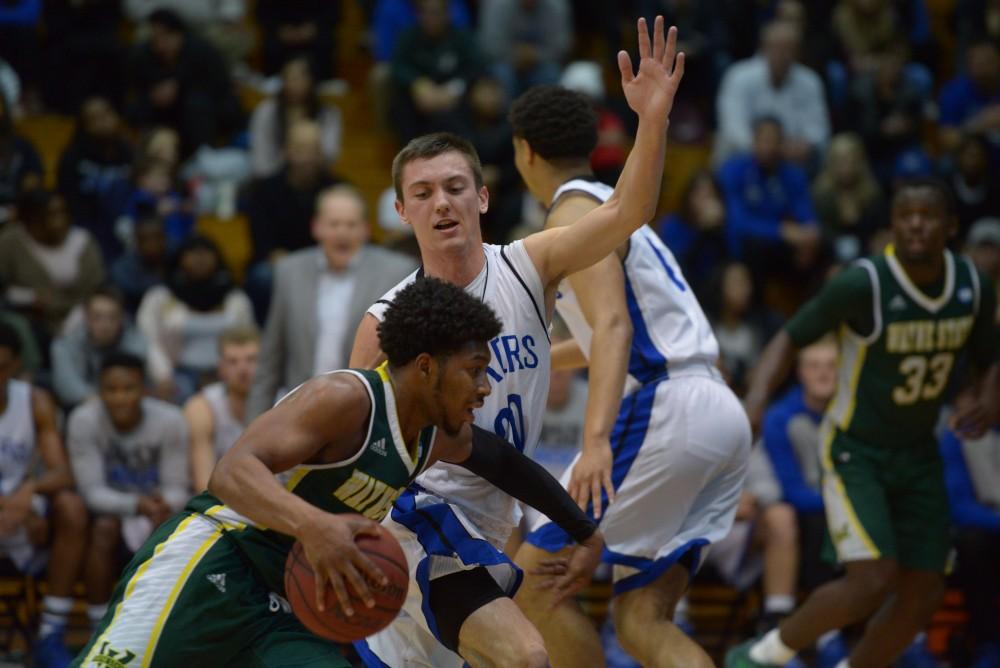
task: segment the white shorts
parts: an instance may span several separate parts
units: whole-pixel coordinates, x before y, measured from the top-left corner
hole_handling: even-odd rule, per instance
[[[420,666],[430,668],[463,667],[464,660],[441,643],[434,614],[429,605],[429,588],[431,580],[462,571],[484,566],[507,596],[513,596],[522,579],[522,573],[498,547],[486,539],[460,508],[431,493],[414,487],[406,490],[396,501],[391,512],[382,523],[398,540],[407,558],[410,574],[410,583],[407,598],[400,614],[387,629],[354,644],[365,665],[371,668]]]
[[[751,443],[751,431],[744,410],[732,391],[707,367],[698,373],[665,379],[642,386],[624,399],[611,438],[614,459],[612,477],[616,500],[609,505],[603,493],[600,526],[606,542],[604,560],[614,566],[614,590],[616,594],[649,584],[683,557],[695,572],[707,546],[724,538],[730,531],[744,482]],[[526,541],[542,549],[555,553],[573,542],[567,534],[544,516],[538,516],[530,526]],[[562,484],[568,485],[575,461],[562,477]],[[587,511],[593,517],[592,502]]]
[[[47,562],[48,556],[47,548],[38,546],[32,544],[26,528],[22,526],[6,536],[0,537],[0,556],[5,556],[15,565],[20,572],[31,575],[37,575],[42,572]],[[48,501],[44,495],[34,494],[31,501],[31,512],[40,517],[47,517]]]

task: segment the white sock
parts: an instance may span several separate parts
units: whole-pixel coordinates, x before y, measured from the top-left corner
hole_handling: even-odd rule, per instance
[[[96,627],[105,615],[108,609],[108,603],[104,603],[102,604],[89,604],[87,607],[87,616],[92,625]]]
[[[776,594],[770,594],[765,597],[764,609],[765,614],[786,614],[791,612],[794,608],[795,599],[792,595]]]
[[[829,641],[834,639],[838,637],[840,633],[839,630],[835,630],[829,631],[821,635],[817,640],[815,645],[817,649],[819,649],[826,645]]]
[[[67,619],[73,605],[73,599],[69,597],[58,597],[47,595],[42,599],[42,611],[39,632],[39,638],[44,638],[54,633],[61,633],[65,628],[67,623]]]
[[[688,616],[689,604],[686,594],[678,602],[675,608],[674,616],[673,620],[674,624],[684,624],[689,621]]]
[[[798,653],[784,644],[780,637],[778,629],[773,629],[751,647],[749,655],[752,660],[759,663],[783,665],[787,663]]]
[[[842,660],[834,667],[837,668],[850,668],[849,660],[846,658]]]

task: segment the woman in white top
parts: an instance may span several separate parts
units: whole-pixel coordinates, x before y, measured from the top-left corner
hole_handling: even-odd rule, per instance
[[[218,249],[213,242],[203,237],[192,237],[182,244],[175,256],[166,284],[151,288],[143,298],[138,311],[138,324],[149,343],[148,366],[159,396],[176,401],[184,401],[193,394],[204,379],[212,374],[218,364],[218,337],[224,330],[237,326],[251,326],[253,322],[252,307],[245,293],[235,286]]]
[[[282,87],[277,96],[264,100],[257,105],[250,119],[249,132],[252,174],[256,177],[270,176],[279,170],[284,161],[284,149],[287,130],[296,121],[306,119],[315,121],[321,128],[321,146],[324,160],[332,164],[338,158],[341,146],[342,124],[340,111],[335,107],[323,105],[318,96],[313,66],[306,56],[299,56],[288,61],[281,70]]]

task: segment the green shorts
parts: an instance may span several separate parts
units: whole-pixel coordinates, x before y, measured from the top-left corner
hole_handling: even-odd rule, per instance
[[[944,480],[943,465],[937,445],[933,440],[903,449],[880,447],[863,443],[824,424],[820,455],[823,474],[822,489],[830,540],[826,552],[829,557],[834,552],[839,562],[886,558],[896,560],[902,567],[944,573],[948,568],[951,549],[949,504]]]
[[[91,640],[71,666],[118,668],[145,666],[153,668],[193,668],[197,666],[285,667],[306,666],[346,667],[350,665],[334,644],[309,632],[292,613],[286,600],[264,584],[232,538],[226,535],[222,524],[197,513],[181,512],[158,528],[127,566],[114,593],[108,611]]]

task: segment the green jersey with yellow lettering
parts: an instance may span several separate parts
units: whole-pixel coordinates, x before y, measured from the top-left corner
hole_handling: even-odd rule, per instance
[[[384,364],[376,370],[346,370],[332,373],[350,373],[362,380],[368,391],[372,406],[367,437],[361,449],[352,457],[344,461],[318,465],[301,464],[282,474],[281,479],[288,490],[317,507],[332,513],[357,513],[375,521],[381,521],[391,509],[393,503],[406,487],[423,469],[430,453],[435,431],[434,427],[425,428],[411,447],[404,443],[397,417],[393,388]],[[206,492],[189,501],[188,509],[205,515],[222,524],[268,584],[275,591],[283,591],[284,562],[293,542],[293,538],[252,523]]]
[[[970,361],[985,366],[997,358],[996,336],[991,326],[996,300],[991,283],[983,280],[968,258],[945,251],[944,276],[932,286],[917,286],[911,281],[890,246],[884,254],[860,260],[842,272],[785,326],[794,343],[803,347],[829,330],[837,329],[840,345],[838,388],[825,416],[834,427],[856,440],[875,446],[900,447],[933,439],[933,430],[954,375]]]

